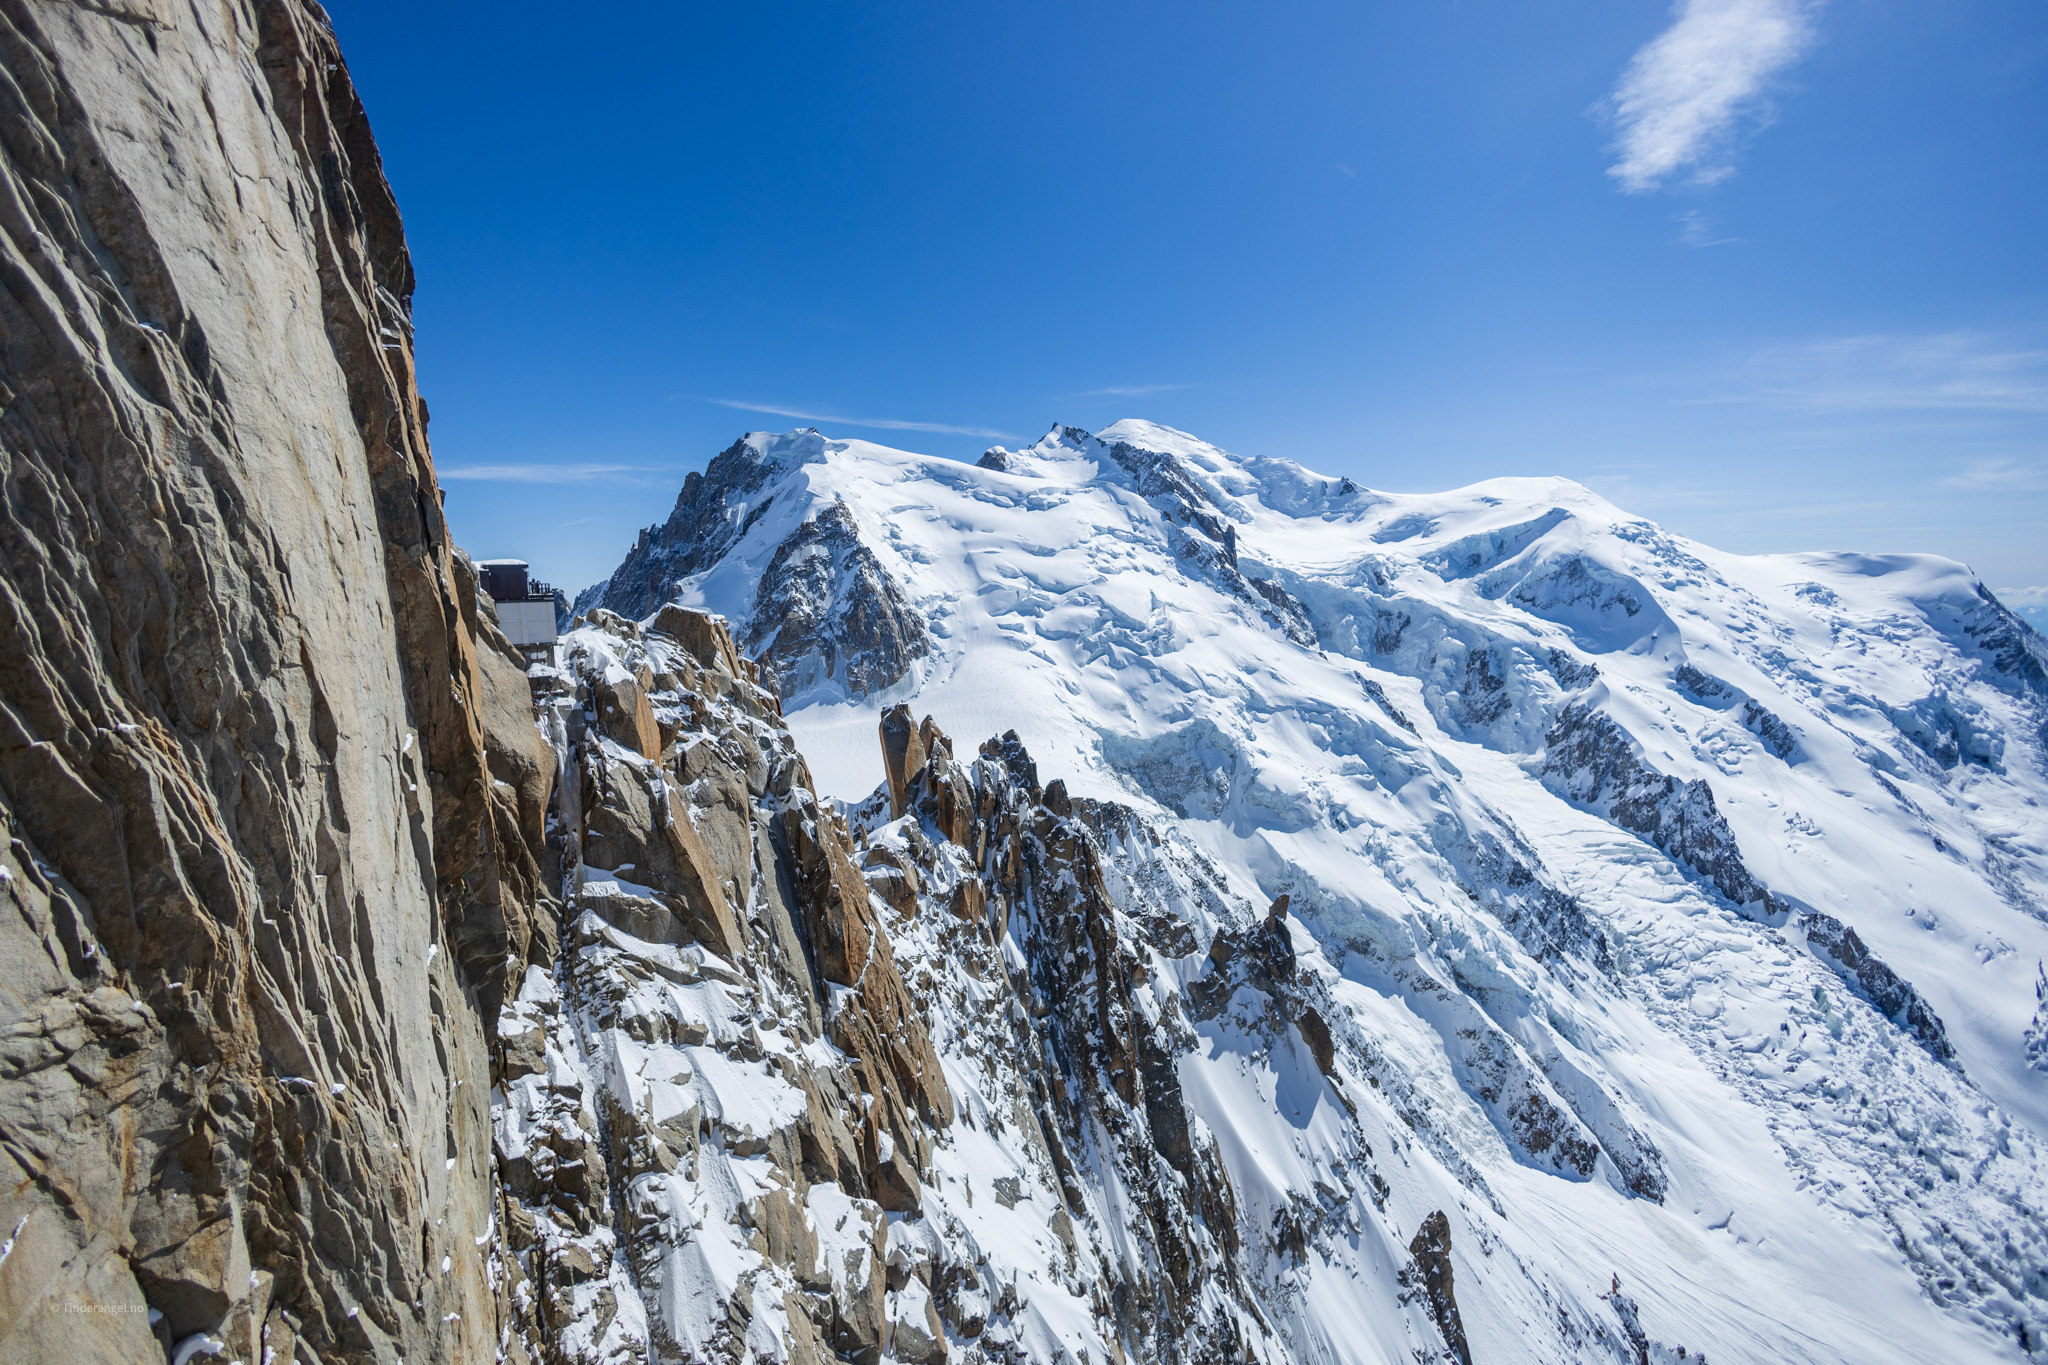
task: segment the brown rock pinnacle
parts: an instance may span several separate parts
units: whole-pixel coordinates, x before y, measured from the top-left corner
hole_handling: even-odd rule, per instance
[[[900,818],[908,808],[908,790],[925,768],[926,753],[922,735],[913,722],[908,704],[900,704],[884,711],[880,723],[880,737],[890,798],[891,819]]]

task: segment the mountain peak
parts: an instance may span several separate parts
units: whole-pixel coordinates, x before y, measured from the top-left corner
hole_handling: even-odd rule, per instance
[[[1095,438],[1105,444],[1125,443],[1143,449],[1172,454],[1197,461],[1206,467],[1212,467],[1217,462],[1232,462],[1232,458],[1219,448],[1190,434],[1165,425],[1138,418],[1126,418],[1113,423],[1095,434]]]
[[[2022,837],[2048,798],[2048,653],[1957,566],[1912,555],[1734,556],[1693,543],[1563,478],[1500,478],[1437,494],[1375,492],[1277,455],[1242,456],[1163,424],[1127,418],[1093,433],[1062,424],[1020,451],[994,447],[975,466],[795,432],[778,449],[820,451],[818,464],[708,470],[663,552],[613,584],[725,613],[779,698],[818,792],[843,798],[891,870],[904,863],[878,782],[908,783],[940,733],[982,738],[1060,778],[1041,792],[1048,821],[1098,813],[1102,885],[1137,906],[1170,844],[1214,875],[1213,887],[1133,929],[1180,1050],[1161,1062],[1160,1131],[1219,1134],[1221,1171],[1266,1227],[1300,1216],[1319,1252],[1290,1264],[1316,1286],[1293,1308],[1309,1340],[1338,1329],[1315,1315],[1377,1281],[1309,1207],[1365,1160],[1353,1137],[1416,1163],[1385,1201],[1411,1229],[1434,1211],[1463,1209],[1450,1245],[1505,1243],[1535,1279],[1460,1283],[1466,1323],[1528,1320],[1579,1264],[1605,1264],[1616,1228],[1670,1224],[1630,1244],[1630,1263],[1669,1320],[1718,1321],[1731,1299],[1698,1300],[1691,1246],[1745,1305],[1730,1341],[1774,1341],[1784,1359],[1805,1349],[1782,1329],[1823,1302],[1844,1258],[1901,1291],[1884,1322],[1835,1321],[1842,1354],[1902,1361],[1961,1322],[1901,1266],[1834,1231],[1871,1201],[1940,1235],[1942,1276],[2013,1313],[1976,1248],[2048,1243],[2042,1163],[2000,1134],[2048,1129],[2048,1024],[2031,964],[2048,953],[2048,866]],[[1878,1110],[1955,1132],[1983,1200],[1923,1181],[1910,1143],[1870,1141],[1859,1123]],[[1227,1002],[1255,995],[1297,1013],[1306,1071],[1239,1094],[1240,1066],[1288,1068],[1279,1034],[1252,1044]],[[1267,1132],[1271,1095],[1291,1086],[1329,1127]],[[1686,1210],[1735,1207],[1751,1237],[1736,1255]],[[1814,1120],[1820,1077],[1863,1077],[1833,1126]],[[1710,1160],[1672,1092],[1692,1111],[1740,1116]],[[1287,896],[1278,930],[1238,911]],[[1027,943],[1040,911],[1018,904],[1005,923]],[[1771,1201],[1751,1196],[1755,1171],[1785,1174]],[[1598,1296],[1570,1309],[1592,1323],[1620,1311]],[[1801,1163],[1824,1163],[1845,1177],[1800,1183]],[[890,871],[885,894],[913,903],[909,876]],[[1579,1210],[1566,1227],[1548,1221],[1558,1199]]]

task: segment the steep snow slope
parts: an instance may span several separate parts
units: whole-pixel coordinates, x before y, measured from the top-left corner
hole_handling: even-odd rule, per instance
[[[1200,848],[1242,907],[1289,894],[1300,971],[1327,991],[1348,1074],[1240,1040],[1225,1010],[1197,1026],[1208,1044],[1176,1062],[1189,1107],[1214,1136],[1251,1224],[1330,1190],[1354,1142],[1408,1154],[1384,1215],[1406,1240],[1427,1211],[1444,1208],[1472,1358],[1571,1357],[1577,1317],[1736,1359],[2020,1358],[2043,1343],[2048,1257],[2038,1136],[2048,1124],[2040,963],[2048,954],[2044,749],[2048,648],[1955,563],[1915,556],[1727,556],[1672,536],[1563,480],[1501,480],[1431,497],[1379,494],[1278,459],[1237,457],[1167,428],[1127,421],[1094,436],[1068,427],[972,466],[804,432],[750,436],[722,456],[610,581],[578,604],[677,601],[725,613],[784,688],[783,707],[822,789],[856,800],[875,786],[877,714],[906,697],[956,735],[1017,734],[1072,793],[1129,804]],[[1384,1330],[1396,1285],[1357,1236],[1319,1242],[1277,1286],[1290,1354],[1319,1359]],[[1209,970],[1198,952],[1172,961],[1183,993]]]

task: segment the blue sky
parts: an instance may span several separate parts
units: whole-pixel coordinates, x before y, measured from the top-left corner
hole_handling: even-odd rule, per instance
[[[553,5],[471,7],[337,0],[330,7],[396,186],[418,269],[419,362],[452,526],[473,554],[519,556],[572,590],[610,571],[641,526],[665,519],[682,477],[747,429],[806,426],[960,458],[1034,439],[1055,421],[1091,427],[1146,416],[1247,453],[1278,454],[1385,489],[1435,490],[1501,474],[1566,474],[1679,531],[1731,550],[1927,550],[1965,559],[2041,625],[2048,608],[2048,10],[2034,0],[1579,0],[1399,0],[1367,4],[606,6],[567,22]]]

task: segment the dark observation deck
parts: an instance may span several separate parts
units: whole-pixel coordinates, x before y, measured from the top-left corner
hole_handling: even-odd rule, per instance
[[[495,602],[498,620],[508,637],[530,657],[551,657],[557,641],[556,592],[553,586],[530,578],[528,562],[514,559],[495,559],[476,562],[483,591]]]

